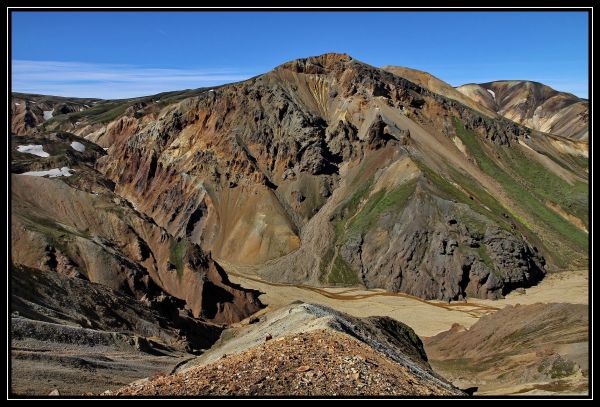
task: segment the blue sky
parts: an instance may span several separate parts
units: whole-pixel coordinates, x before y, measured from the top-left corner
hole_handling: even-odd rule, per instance
[[[12,17],[12,91],[84,97],[121,98],[152,94],[164,91],[209,86],[240,80],[265,72],[288,60],[330,52],[344,52],[373,66],[400,65],[427,71],[455,86],[466,83],[506,79],[524,79],[543,82],[559,90],[587,98],[588,78],[588,31],[587,14],[582,12],[320,12],[80,12],[13,12]]]

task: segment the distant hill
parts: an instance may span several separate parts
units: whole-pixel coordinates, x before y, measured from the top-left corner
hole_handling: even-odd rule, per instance
[[[587,100],[579,98],[573,94],[557,91],[543,84],[536,82],[511,80],[513,81],[497,81],[479,84],[466,84],[455,88],[460,92],[472,99],[481,105],[509,119],[533,129],[577,140],[588,140],[588,127],[589,105]]]

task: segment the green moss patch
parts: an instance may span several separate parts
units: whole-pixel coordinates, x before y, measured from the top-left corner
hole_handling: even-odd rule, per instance
[[[331,284],[354,285],[359,284],[359,279],[357,273],[353,270],[352,270],[351,266],[338,255],[334,259],[331,270],[327,278],[327,282]]]
[[[413,179],[389,191],[383,189],[378,191],[369,198],[362,208],[346,225],[346,236],[349,237],[359,235],[363,235],[374,226],[376,222],[383,213],[391,211],[398,214],[405,206],[409,198],[415,190],[416,184],[416,179]]]
[[[184,259],[187,252],[188,246],[187,240],[183,239],[178,241],[173,239],[170,244],[170,251],[169,262],[176,267],[177,272],[180,277],[183,275],[184,263]]]

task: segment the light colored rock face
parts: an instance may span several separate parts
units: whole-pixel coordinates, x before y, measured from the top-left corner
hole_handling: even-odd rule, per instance
[[[576,140],[588,141],[588,123],[589,111],[588,102],[571,94],[557,91],[540,83],[525,81],[498,81],[480,84],[469,84],[460,86],[455,89],[482,106],[495,112],[502,116],[536,130],[561,136]]]
[[[388,317],[379,317],[357,318],[323,305],[311,304],[293,304],[261,316],[257,322],[242,327],[232,328],[224,337],[233,337],[233,339],[220,341],[209,351],[178,369],[182,371],[196,365],[211,363],[220,359],[225,355],[241,353],[264,342],[266,336],[271,336],[275,341],[279,338],[292,336],[302,333],[325,330],[340,332],[353,336],[394,360],[418,370],[428,370],[427,358],[422,348],[422,343],[411,328]]]

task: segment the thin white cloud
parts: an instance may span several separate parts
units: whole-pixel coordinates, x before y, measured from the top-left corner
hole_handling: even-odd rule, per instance
[[[63,96],[109,98],[124,98],[142,96],[168,91],[217,85],[247,79],[255,74],[249,73],[229,68],[207,69],[171,69],[142,67],[130,65],[108,64],[98,64],[78,62],[12,60],[12,89],[19,92],[49,94]]]

